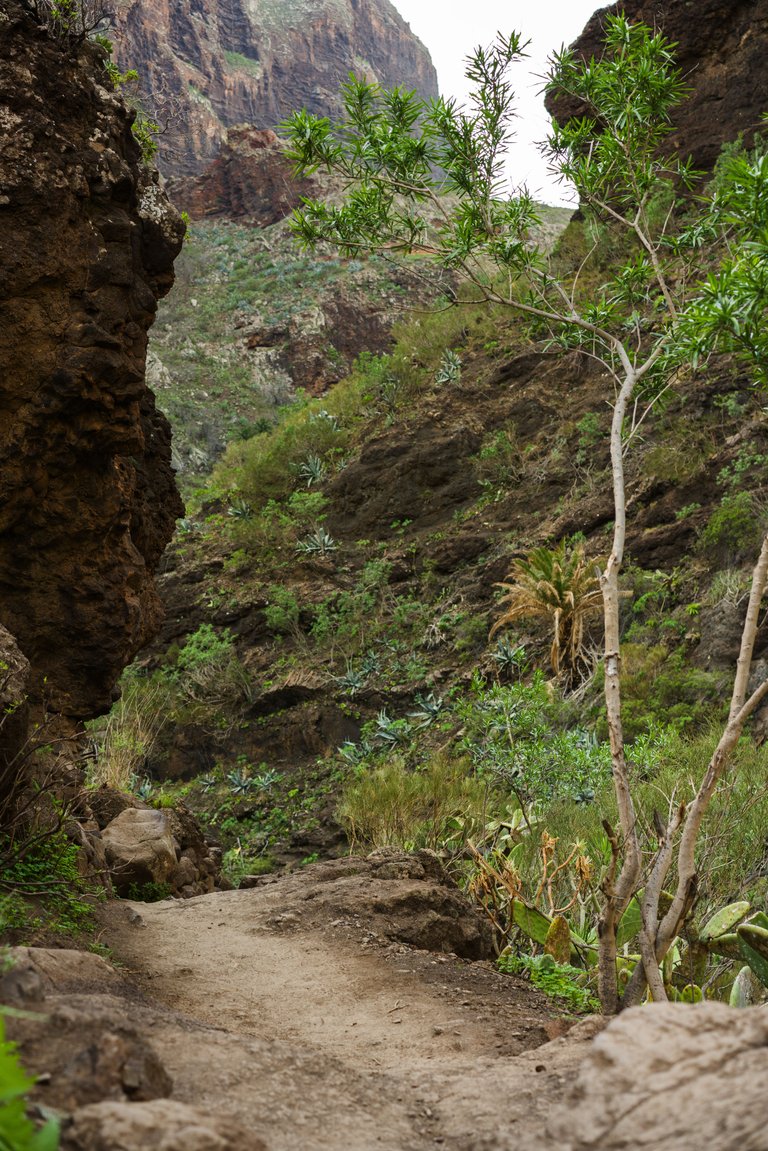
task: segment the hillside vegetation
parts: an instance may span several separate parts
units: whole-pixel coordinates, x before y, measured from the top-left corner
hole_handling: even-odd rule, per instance
[[[195,233],[186,289],[190,310],[167,314],[160,342],[172,414],[189,430],[193,399],[215,400],[198,425],[209,438],[198,468],[229,446],[192,496],[161,576],[168,615],[162,637],[126,675],[121,703],[93,732],[102,749],[95,774],[164,806],[183,796],[221,839],[232,883],[352,848],[428,847],[440,853],[495,926],[503,964],[587,1010],[593,1003],[601,902],[627,842],[617,840],[616,726],[603,697],[606,677],[599,589],[608,557],[617,554],[615,438],[631,428],[631,449],[622,453],[627,536],[617,595],[625,762],[631,776],[642,867],[649,873],[713,754],[725,722],[753,566],[767,527],[768,419],[740,338],[667,367],[673,387],[651,382],[616,429],[610,346],[621,339],[653,365],[667,338],[663,310],[685,286],[683,270],[659,272],[614,211],[588,212],[569,223],[548,264],[537,264],[528,245],[536,207],[525,200],[487,221],[482,255],[508,271],[508,284],[482,260],[466,283],[395,326],[391,350],[365,350],[322,396],[257,385],[250,349],[226,345],[240,327],[291,329],[292,317],[306,314],[310,284],[331,298],[372,284],[370,267],[295,254],[276,260],[269,238],[227,225],[208,225]],[[717,997],[743,1003],[761,995],[766,966],[765,708],[738,741],[704,819],[696,856],[697,878],[680,932],[663,960],[663,993],[674,998]],[[697,203],[661,177],[689,175],[665,161],[642,191],[643,226],[654,262],[675,249],[669,220],[689,242],[699,220]],[[642,891],[635,885],[617,914],[615,981],[622,988],[638,970]],[[345,218],[337,207],[308,208],[297,224],[306,239],[332,236],[393,206],[359,199]],[[717,218],[710,245],[691,243],[684,276],[718,275]],[[589,338],[572,339],[547,293],[565,281],[572,285],[569,306]],[[429,267],[429,243],[413,244],[406,268],[415,279]],[[765,623],[756,630],[754,686],[765,676]],[[558,141],[579,176],[580,140]],[[525,239],[515,246],[498,237],[509,224]],[[661,921],[674,898],[665,888],[655,911]],[[734,144],[728,163],[753,162]],[[395,221],[419,230],[397,205]],[[449,240],[460,245],[461,215]],[[672,867],[668,887],[685,881]]]

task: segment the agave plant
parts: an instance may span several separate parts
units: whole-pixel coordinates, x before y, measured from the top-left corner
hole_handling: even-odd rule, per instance
[[[461,372],[462,362],[458,354],[449,349],[444,352],[437,372],[435,376],[435,382],[439,384],[444,384],[458,381],[461,376]]]
[[[140,779],[134,775],[131,782],[131,789],[138,798],[146,801],[154,794],[155,786],[153,782],[147,775]]]
[[[491,637],[502,627],[522,619],[543,616],[551,620],[554,633],[550,654],[551,665],[556,676],[561,676],[569,683],[583,679],[591,668],[585,638],[585,626],[588,619],[602,611],[602,596],[595,562],[586,558],[582,542],[570,547],[563,541],[554,549],[536,548],[527,557],[516,560],[507,581],[498,585],[506,592],[500,603],[506,608],[491,630]]]
[[[321,457],[316,454],[310,454],[301,464],[298,469],[299,478],[304,481],[308,488],[314,485],[320,484],[327,477],[327,469]]]
[[[525,648],[521,645],[513,645],[506,637],[502,637],[497,640],[496,647],[492,653],[492,657],[497,665],[499,673],[522,674],[526,669],[527,665]]]
[[[325,409],[322,409],[310,416],[310,422],[315,422],[324,421],[335,431],[339,430],[340,426],[337,417],[329,412]]]
[[[226,513],[233,518],[247,521],[253,517],[254,512],[252,507],[248,501],[241,497],[234,497]]]
[[[241,768],[236,768],[228,773],[227,777],[231,790],[234,795],[246,795],[252,788],[255,782],[245,770]]]
[[[439,716],[445,705],[442,697],[436,697],[432,691],[426,696],[417,693],[414,700],[417,709],[407,714],[409,717],[418,721],[416,725],[417,730],[430,726]]]
[[[382,709],[377,715],[375,723],[375,737],[392,747],[407,741],[410,733],[410,727],[406,720],[393,719],[387,715],[386,709]]]
[[[338,686],[349,695],[353,697],[364,687],[367,677],[362,668],[359,670],[354,669],[351,665],[348,665],[343,675],[335,676],[334,679]]]
[[[273,769],[268,769],[261,772],[252,779],[252,786],[261,790],[267,790],[281,779],[281,775]]]
[[[331,535],[321,526],[316,526],[306,537],[295,544],[296,553],[310,555],[316,554],[325,555],[336,550],[337,544]]]
[[[367,740],[363,739],[358,743],[348,740],[343,743],[338,749],[338,753],[344,761],[352,766],[358,766],[366,761],[373,754],[374,749],[371,743]]]
[[[376,675],[380,670],[380,662],[378,654],[374,650],[369,650],[363,656],[360,663],[360,674],[366,678],[366,679],[372,675]]]

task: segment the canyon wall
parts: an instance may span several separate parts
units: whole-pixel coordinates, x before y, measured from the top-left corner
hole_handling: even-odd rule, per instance
[[[170,429],[145,384],[146,333],[154,318],[157,299],[169,290],[184,228],[143,159],[130,127],[134,116],[106,81],[103,48],[54,38],[15,0],[5,0],[0,15],[0,497],[0,620],[31,664],[28,685],[31,701],[79,719],[107,709],[120,671],[157,630],[162,612],[152,575],[182,509],[170,464]]]
[[[624,0],[596,12],[572,46],[579,55],[588,58],[601,54],[603,20],[607,14],[622,12],[633,22],[642,22],[656,28],[676,45],[675,54],[690,89],[690,95],[674,112],[675,133],[671,139],[671,145],[685,155],[691,155],[699,169],[711,171],[723,143],[733,140],[742,132],[748,140],[760,124],[762,115],[768,111],[768,71],[764,68],[768,44],[768,0]],[[548,111],[562,119],[579,111],[576,104],[547,100]]]
[[[160,157],[162,170],[175,175],[198,174],[216,154],[227,127],[246,122],[260,128],[275,128],[294,110],[304,107],[317,114],[334,115],[340,111],[339,88],[353,70],[388,87],[403,85],[427,97],[438,95],[436,75],[429,54],[388,0],[126,0],[118,9],[114,38],[120,66],[138,69],[142,86],[170,122],[161,142]]]

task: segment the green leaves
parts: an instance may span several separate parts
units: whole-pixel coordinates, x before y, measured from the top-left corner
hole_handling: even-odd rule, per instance
[[[15,1044],[6,1040],[3,1019],[0,1015],[0,1151],[56,1151],[59,1145],[59,1126],[52,1119],[39,1131],[27,1116],[25,1098],[34,1085],[34,1080],[27,1075],[19,1061]]]
[[[583,115],[556,126],[547,142],[553,158],[553,171],[575,184],[580,196],[586,203],[616,205],[623,212],[637,210],[649,195],[661,174],[681,173],[680,162],[660,159],[660,146],[671,131],[670,112],[686,93],[680,70],[674,65],[673,44],[641,24],[632,24],[623,16],[606,16],[604,28],[604,50],[601,57],[584,62],[567,49],[553,56],[551,63],[551,77],[545,87],[550,96],[576,98],[584,107]]]

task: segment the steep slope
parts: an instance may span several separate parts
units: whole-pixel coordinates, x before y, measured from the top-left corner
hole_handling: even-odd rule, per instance
[[[0,617],[32,665],[28,688],[33,699],[69,716],[86,717],[108,708],[118,674],[158,628],[162,612],[153,572],[182,509],[170,465],[170,429],[144,382],[147,331],[154,319],[157,299],[170,289],[184,226],[143,160],[130,128],[133,116],[118,96],[106,90],[102,48],[53,37],[38,27],[15,0],[7,0],[0,39],[0,178],[3,225],[0,235]]]
[[[352,69],[390,87],[401,84],[427,97],[437,95],[436,75],[429,55],[388,0],[281,0],[160,0],[131,0],[117,11],[115,40],[121,66],[137,68],[144,88],[174,116],[161,144],[161,165],[168,174],[195,174],[214,156],[226,128],[246,121],[260,128],[275,128],[292,110],[303,107],[320,114],[333,114],[339,110],[339,89]]]
[[[692,156],[697,167],[711,171],[723,143],[735,140],[742,132],[749,141],[768,108],[768,76],[764,64],[768,42],[768,0],[704,0],[694,3],[675,0],[625,0],[596,12],[572,46],[576,53],[586,58],[600,53],[602,27],[606,15],[622,11],[632,22],[642,22],[656,27],[675,43],[675,55],[690,88],[689,98],[675,111],[674,120],[677,130],[671,139],[671,145],[683,154]],[[550,98],[546,101],[549,112],[563,118],[578,111],[576,104],[558,104]]]

